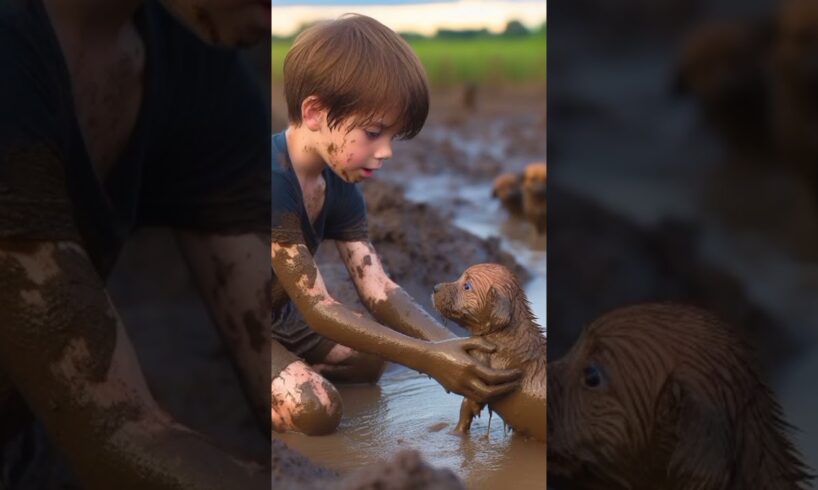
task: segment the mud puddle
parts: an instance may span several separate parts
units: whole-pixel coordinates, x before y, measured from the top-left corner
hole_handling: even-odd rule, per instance
[[[393,364],[376,386],[358,385],[338,386],[344,401],[344,416],[337,433],[322,437],[310,437],[297,434],[284,434],[277,436],[291,447],[309,456],[312,460],[343,471],[368,465],[384,459],[405,448],[417,449],[430,464],[439,467],[447,467],[456,472],[469,489],[486,490],[507,487],[523,490],[544,488],[546,477],[546,446],[540,442],[526,440],[506,431],[501,419],[493,416],[490,425],[487,409],[472,425],[472,433],[466,437],[452,432],[457,420],[461,397],[445,393],[439,384],[423,375]]]

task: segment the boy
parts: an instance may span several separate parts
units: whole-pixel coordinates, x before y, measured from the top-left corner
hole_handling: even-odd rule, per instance
[[[6,490],[52,488],[125,489],[270,489],[270,473],[241,461],[171,418],[153,399],[123,322],[106,292],[106,280],[124,243],[135,228],[158,225],[174,232],[214,318],[254,406],[269,421],[267,349],[253,349],[255,332],[231,320],[236,317],[258,322],[270,317],[258,303],[258,295],[244,294],[253,284],[246,274],[225,274],[219,264],[267,264],[269,213],[269,126],[262,89],[235,48],[269,39],[270,5],[246,0],[33,0],[0,1],[0,159],[0,487]],[[259,292],[270,276],[258,273],[257,287]],[[221,297],[247,298],[244,303],[221,301]],[[62,462],[71,476],[63,483]]]
[[[478,338],[457,338],[419,307],[406,292],[388,278],[367,236],[366,213],[362,194],[354,184],[374,175],[392,155],[391,142],[394,138],[413,138],[421,129],[428,114],[429,92],[423,68],[408,44],[394,32],[373,19],[358,15],[346,15],[335,21],[321,23],[299,34],[284,62],[284,83],[289,123],[287,130],[273,136],[271,257],[273,270],[272,421],[276,431],[292,430],[314,435],[335,431],[341,416],[341,398],[330,382],[376,382],[383,369],[383,358],[431,375],[447,389],[480,402],[507,393],[517,387],[518,370],[492,370],[469,356],[468,350],[493,351],[493,346]],[[334,239],[361,299],[377,322],[359,316],[329,296],[313,256],[322,239]]]

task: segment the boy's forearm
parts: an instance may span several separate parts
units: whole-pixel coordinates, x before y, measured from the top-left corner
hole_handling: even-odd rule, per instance
[[[64,452],[83,488],[154,489],[187,488],[191,489],[268,488],[269,473],[236,460],[201,436],[175,423],[158,409],[145,382],[124,328],[84,250],[77,243],[48,243],[4,247],[0,244],[0,359],[0,369],[45,427],[52,442]]]
[[[422,366],[427,353],[424,347],[426,343],[419,340],[413,336],[388,328],[353,311],[340,303],[332,301],[312,305],[304,310],[305,320],[320,334],[358,351],[376,355],[390,361],[398,363],[416,369]]]
[[[438,322],[425,311],[403,288],[396,286],[387,291],[385,300],[367,300],[367,308],[378,321],[406,335],[430,341],[444,340],[456,337],[453,333]]]

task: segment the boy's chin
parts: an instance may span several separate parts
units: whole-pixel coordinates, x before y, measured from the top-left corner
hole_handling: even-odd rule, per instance
[[[363,181],[366,178],[357,170],[353,170],[349,171],[343,170],[337,170],[330,167],[333,172],[336,175],[345,182],[348,183],[355,184]]]

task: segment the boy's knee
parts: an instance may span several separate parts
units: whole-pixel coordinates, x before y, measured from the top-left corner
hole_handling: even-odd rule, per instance
[[[339,425],[342,414],[342,401],[339,393],[329,382],[322,378],[322,384],[308,383],[301,386],[300,395],[300,401],[293,414],[293,423],[296,431],[309,435],[325,435],[334,432]]]
[[[274,424],[277,430],[290,430],[310,435],[324,435],[334,432],[339,425],[342,414],[342,400],[340,395],[332,384],[301,361],[289,365],[272,383],[273,414]]]

